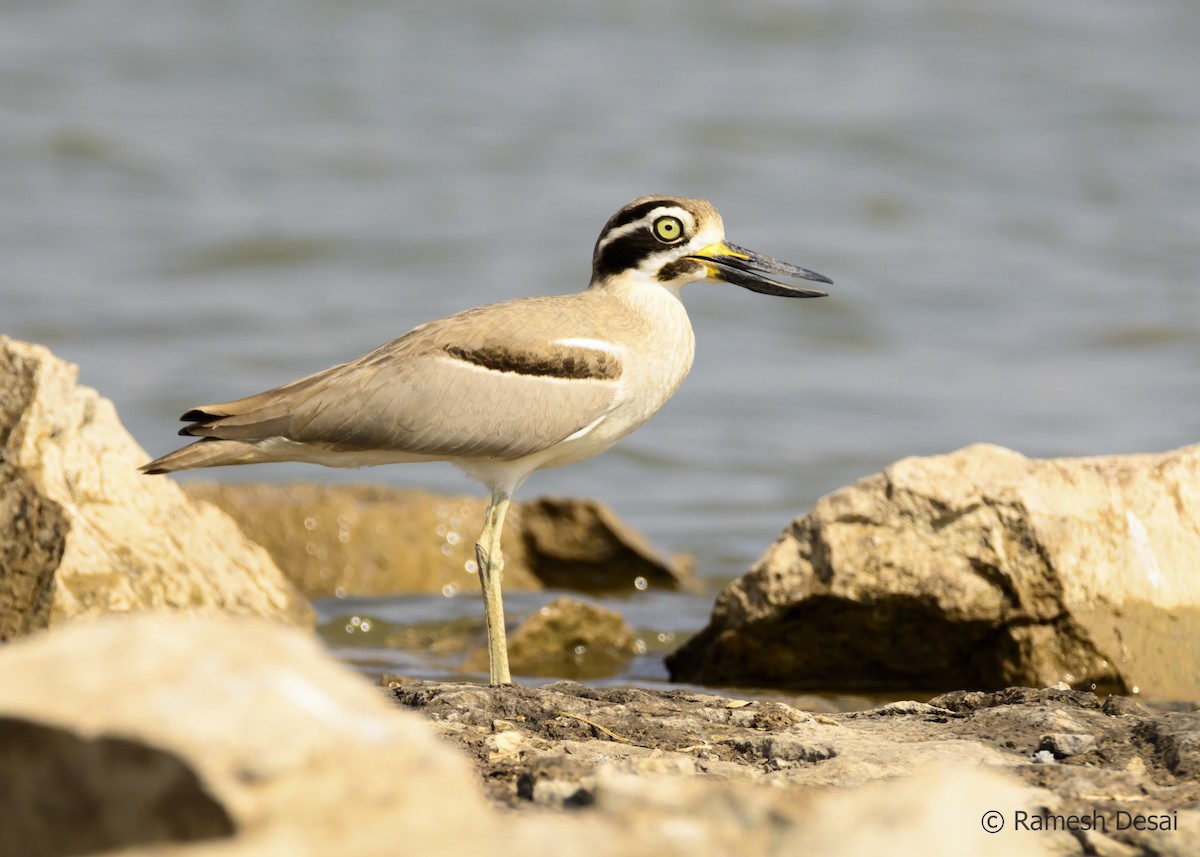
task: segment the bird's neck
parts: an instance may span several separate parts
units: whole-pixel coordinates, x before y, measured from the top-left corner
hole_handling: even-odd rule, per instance
[[[679,293],[681,283],[665,285],[652,277],[638,272],[631,272],[593,284],[583,295],[610,305],[615,303],[623,307],[621,327],[626,331],[624,335],[643,342],[643,353],[658,355],[658,362],[663,363],[663,374],[671,378],[670,388],[672,392],[690,368],[694,351],[694,336],[689,318]]]
[[[675,301],[680,301],[681,283],[677,281],[663,282],[651,275],[637,270],[630,270],[617,275],[592,280],[587,290],[608,294],[636,304],[654,305],[662,301],[664,297],[668,296]]]

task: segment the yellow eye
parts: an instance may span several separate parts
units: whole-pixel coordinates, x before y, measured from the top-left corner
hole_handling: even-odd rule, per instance
[[[653,230],[656,237],[660,240],[667,243],[673,243],[680,240],[683,236],[683,223],[679,218],[672,216],[664,216],[655,220],[653,224]]]

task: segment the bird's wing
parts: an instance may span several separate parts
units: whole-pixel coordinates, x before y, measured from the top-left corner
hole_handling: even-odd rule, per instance
[[[556,298],[531,298],[483,307],[422,326],[359,359],[245,399],[193,409],[182,418],[194,422],[180,433],[196,436],[250,441],[276,437],[348,451],[375,450],[400,451],[436,457],[487,457],[512,460],[552,446],[609,414],[618,396],[622,366],[620,350],[605,346],[600,337],[601,322],[580,306],[568,307],[572,296]]]

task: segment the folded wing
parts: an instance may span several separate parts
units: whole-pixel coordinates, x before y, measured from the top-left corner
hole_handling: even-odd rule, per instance
[[[567,298],[531,298],[483,307],[423,326],[354,361],[245,399],[193,409],[182,417],[192,423],[179,433],[195,437],[253,442],[280,438],[344,452],[371,450],[403,452],[436,458],[479,457],[513,460],[554,445],[606,415],[616,402],[622,370],[619,350],[605,346],[598,321],[580,315],[578,307],[562,315],[554,310]]]

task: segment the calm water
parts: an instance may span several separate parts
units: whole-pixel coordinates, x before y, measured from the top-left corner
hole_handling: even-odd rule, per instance
[[[601,460],[535,476],[523,490],[603,498],[665,550],[691,552],[712,582],[740,574],[784,526],[818,497],[900,458],[991,440],[1037,456],[1161,450],[1200,441],[1200,9],[1194,0],[1025,2],[532,2],[436,4],[113,0],[107,3],[8,3],[0,16],[0,333],[40,342],[81,365],[81,379],[115,401],[128,428],[155,455],[174,447],[175,418],[187,405],[245,395],[355,356],[429,318],[518,294],[573,291],[587,284],[590,248],[607,216],[630,198],[650,191],[709,197],[723,210],[731,240],[823,272],[837,281],[832,298],[791,302],[703,284],[685,290],[699,342],[696,365],[684,388],[655,420]],[[221,474],[240,479],[374,480],[454,491],[477,489],[445,465],[344,472],[278,465]],[[712,596],[618,603],[651,640],[702,625]],[[403,600],[353,606],[358,613],[398,611],[402,622],[479,610],[472,598],[449,604]],[[648,681],[662,673],[653,651],[629,675]]]

